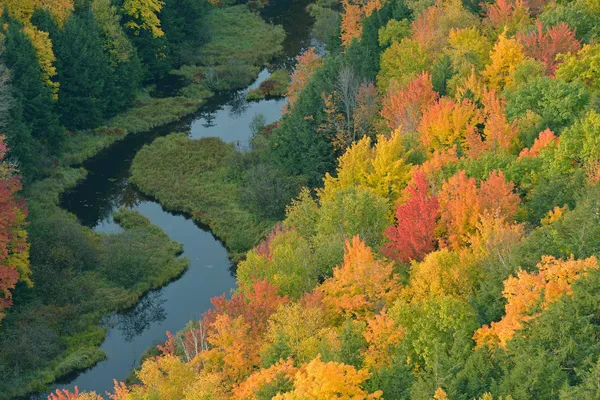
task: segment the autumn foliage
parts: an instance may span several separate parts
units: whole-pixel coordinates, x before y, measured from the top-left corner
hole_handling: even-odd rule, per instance
[[[297,57],[297,63],[296,68],[291,77],[291,81],[286,94],[287,101],[284,110],[289,110],[295,103],[299,94],[309,81],[312,75],[323,63],[322,59],[316,52],[314,47],[311,47],[302,54]]]
[[[390,129],[394,130],[398,128],[405,132],[411,132],[415,131],[423,113],[434,104],[439,95],[433,90],[430,73],[424,72],[410,82],[407,88],[396,90],[392,89],[385,98],[381,113],[382,117],[385,118]]]
[[[23,200],[19,199],[18,194],[22,186],[14,166],[4,159],[7,149],[4,143],[4,138],[0,136],[0,319],[4,315],[3,310],[12,305],[12,296],[11,292],[20,280],[31,286],[29,263],[29,246],[25,229],[26,224],[27,208]]]
[[[563,295],[569,294],[572,283],[583,276],[588,271],[599,268],[597,260],[594,256],[584,260],[560,260],[550,256],[545,256],[537,266],[538,272],[533,274],[526,271],[519,271],[516,276],[512,276],[505,280],[503,294],[506,299],[505,314],[501,321],[495,322],[476,331],[474,338],[478,345],[497,345],[504,346],[512,338],[516,331],[522,328],[524,323],[536,317],[543,310]]]
[[[522,42],[524,49],[526,55],[544,63],[546,65],[548,74],[553,75],[558,65],[559,61],[556,55],[579,51],[581,45],[575,36],[575,32],[571,30],[565,22],[554,26],[546,30],[543,27],[541,22],[537,22],[536,30],[528,35],[521,34],[517,37]]]
[[[405,190],[407,200],[396,207],[396,218],[397,224],[388,228],[384,234],[390,241],[383,250],[387,256],[404,262],[412,260],[419,260],[426,254],[432,251],[435,247],[435,228],[438,216],[439,203],[436,195],[431,194],[424,172],[417,172],[413,177],[413,182]]]
[[[394,294],[394,277],[392,263],[375,259],[372,249],[365,245],[356,235],[351,242],[347,240],[343,264],[334,269],[333,276],[323,283],[321,289],[325,295],[323,302],[337,314],[344,315],[367,315],[372,313],[377,305],[392,298]]]

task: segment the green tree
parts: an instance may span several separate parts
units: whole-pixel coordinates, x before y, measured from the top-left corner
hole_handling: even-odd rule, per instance
[[[9,18],[5,39],[5,48],[2,56],[7,67],[12,71],[13,93],[15,100],[22,107],[23,119],[31,131],[31,135],[42,143],[44,147],[52,152],[57,152],[64,137],[64,131],[60,125],[54,102],[52,98],[52,89],[43,83],[41,71],[34,48],[30,40],[23,32],[21,24],[15,20]],[[15,151],[25,151],[23,148]]]
[[[89,4],[85,3],[77,5],[75,10],[66,22],[62,31],[55,42],[55,49],[60,86],[59,97],[59,106],[63,123],[70,129],[80,129],[91,128],[99,125],[104,121],[108,100],[106,96],[111,77],[111,68],[103,48],[103,43],[100,32]]]

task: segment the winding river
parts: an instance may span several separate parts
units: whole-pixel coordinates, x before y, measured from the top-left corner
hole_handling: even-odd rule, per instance
[[[158,203],[140,193],[128,181],[130,165],[135,155],[144,144],[175,131],[187,131],[191,138],[215,136],[229,142],[237,142],[243,147],[251,136],[249,124],[256,114],[262,114],[268,123],[279,120],[283,99],[270,99],[247,103],[244,95],[270,75],[265,68],[253,84],[244,90],[232,91],[216,95],[196,114],[176,123],[141,134],[128,137],[83,165],[90,173],[85,180],[62,197],[62,206],[77,216],[81,223],[103,233],[118,232],[121,228],[112,220],[113,213],[122,206],[137,210],[166,232],[174,240],[184,244],[183,257],[190,259],[190,267],[180,278],[157,290],[147,293],[135,307],[106,317],[107,335],[101,347],[108,358],[87,370],[65,378],[54,387],[72,389],[76,386],[81,390],[93,390],[100,394],[112,390],[113,379],[124,380],[131,370],[139,365],[141,356],[145,350],[166,340],[166,330],[174,332],[183,328],[189,320],[196,319],[210,307],[210,298],[228,292],[235,287],[235,278],[224,245],[205,227],[196,224],[186,216],[165,211]],[[295,0],[279,0],[263,11],[264,18],[274,23],[283,25],[287,34],[283,55],[275,63],[275,67],[292,67],[296,56],[311,45],[310,30],[312,21],[305,11],[306,2]]]

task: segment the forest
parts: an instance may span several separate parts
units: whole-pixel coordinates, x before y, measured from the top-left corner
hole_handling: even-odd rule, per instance
[[[284,98],[280,117],[275,123],[258,114],[252,119],[247,147],[219,137],[197,138],[176,130],[145,144],[132,159],[128,181],[167,210],[185,215],[221,240],[235,266],[236,288],[211,299],[212,308],[167,334],[168,340],[151,349],[127,380],[115,379],[113,391],[102,393],[82,388],[52,388],[48,400],[292,400],[359,399],[472,400],[600,400],[600,3],[595,0],[321,0],[301,6],[311,15],[311,40],[294,59],[280,61],[293,35],[269,20],[269,11],[287,0],[254,1],[142,0],[3,0],[0,57],[0,398],[17,398],[45,390],[62,376],[89,368],[103,359],[104,316],[134,305],[148,290],[161,287],[185,273],[191,260],[179,257],[184,247],[139,212],[124,206],[113,215],[122,231],[108,235],[93,230],[61,206],[61,196],[86,178],[85,161],[112,150],[115,143],[187,117],[227,90],[244,89],[247,103]],[[182,83],[176,93],[161,93],[161,83],[176,76]],[[249,87],[264,67],[270,78]]]

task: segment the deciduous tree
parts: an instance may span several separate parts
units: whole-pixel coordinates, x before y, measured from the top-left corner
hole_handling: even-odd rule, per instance
[[[342,315],[355,316],[362,316],[371,314],[379,305],[388,301],[394,296],[395,286],[395,280],[392,264],[386,261],[376,260],[372,250],[356,235],[351,242],[347,240],[343,264],[334,269],[333,276],[324,282],[320,287],[325,295],[323,302],[334,311]]]
[[[381,398],[383,393],[379,391],[373,393],[369,393],[360,386],[369,378],[370,374],[365,370],[357,370],[352,366],[334,362],[322,362],[319,356],[309,363],[296,374],[295,378],[293,391],[275,396],[274,400],[288,400],[305,399],[309,400],[326,399],[349,399],[364,400]]]
[[[439,207],[437,196],[432,194],[425,176],[424,172],[418,172],[413,175],[413,181],[405,190],[405,202],[396,207],[396,224],[387,228],[384,235],[391,241],[382,249],[387,256],[404,262],[420,259],[435,248],[435,229]]]

